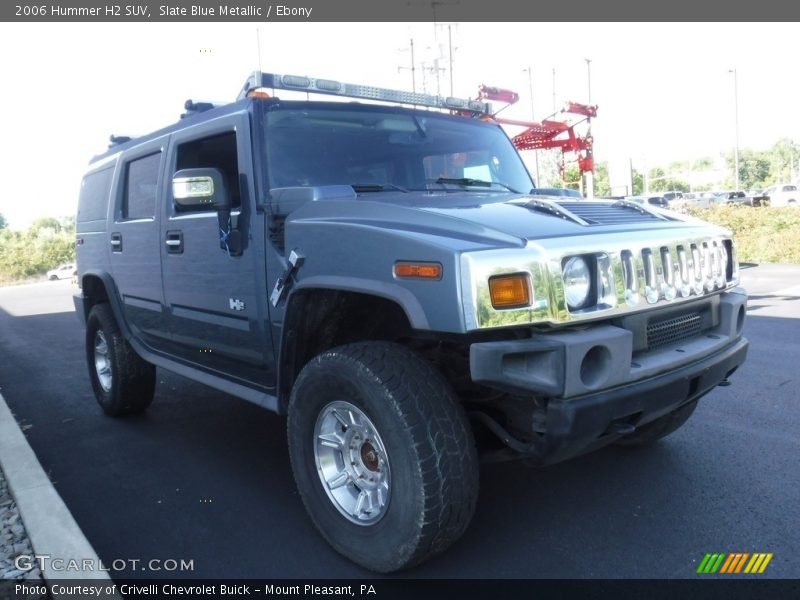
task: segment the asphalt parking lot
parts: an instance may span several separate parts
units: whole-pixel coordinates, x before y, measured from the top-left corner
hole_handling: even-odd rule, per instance
[[[470,530],[448,553],[401,575],[425,578],[691,578],[706,552],[773,552],[766,577],[800,578],[800,371],[800,266],[761,266],[741,272],[751,297],[746,333],[751,343],[748,361],[732,378],[733,386],[717,389],[703,399],[688,425],[657,445],[639,450],[612,448],[540,470],[515,463],[482,465],[480,502]],[[103,416],[92,395],[86,371],[82,329],[72,310],[70,281],[0,288],[0,389],[53,483],[106,566],[119,559],[127,565],[113,576],[211,578],[373,577],[328,548],[304,512],[290,472],[284,418],[161,370],[155,401],[146,415],[119,421]],[[192,561],[192,571],[142,571],[139,565],[152,559]]]

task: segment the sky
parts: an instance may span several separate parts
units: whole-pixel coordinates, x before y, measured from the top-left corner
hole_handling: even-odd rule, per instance
[[[24,228],[40,216],[62,217],[75,214],[80,180],[90,158],[107,148],[109,134],[140,135],[177,121],[185,99],[233,101],[249,73],[259,67],[266,72],[304,75],[400,89],[412,89],[410,40],[414,40],[417,90],[437,91],[432,59],[442,54],[439,66],[447,68],[450,45],[453,49],[453,95],[473,98],[481,82],[520,92],[520,102],[501,113],[512,118],[530,119],[532,82],[534,115],[539,119],[553,113],[554,75],[556,103],[589,101],[587,58],[591,60],[591,102],[600,108],[592,125],[596,160],[648,166],[732,151],[735,144],[735,95],[733,68],[737,71],[739,148],[765,149],[784,136],[800,142],[800,79],[796,75],[796,23],[457,23],[449,24],[419,23],[266,23],[235,24],[187,23],[0,23],[0,174],[3,183],[0,210],[13,228]],[[437,88],[445,95],[450,95],[450,73],[441,71]]]

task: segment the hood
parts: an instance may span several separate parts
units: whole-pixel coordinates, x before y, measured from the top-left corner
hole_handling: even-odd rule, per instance
[[[409,200],[409,205],[427,212],[472,221],[513,236],[528,240],[591,235],[597,233],[620,233],[659,229],[682,228],[693,222],[699,225],[708,224],[675,213],[643,207],[632,202],[621,202],[613,200],[582,200],[565,197],[516,195],[512,197],[487,194],[480,198],[473,198],[478,195],[467,193],[447,198],[437,198],[441,203],[422,200]]]
[[[689,227],[709,228],[709,223],[680,214],[613,200],[579,200],[571,198],[504,194],[482,192],[428,193],[376,192],[347,198],[327,199],[308,203],[290,215],[291,222],[328,221],[345,222],[458,238],[487,245],[524,246],[527,241],[611,233],[641,232],[651,230],[685,229]]]

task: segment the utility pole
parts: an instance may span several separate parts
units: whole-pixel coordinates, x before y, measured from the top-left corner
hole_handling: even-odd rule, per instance
[[[728,71],[729,73],[733,73],[734,79],[734,97],[735,119],[735,191],[739,191],[740,185],[739,162],[739,135],[738,112],[738,84],[737,69],[733,68]]]
[[[584,188],[586,197],[590,199],[594,198],[594,171],[590,171],[585,174],[585,184]],[[588,87],[588,104],[591,105],[591,59],[586,58],[585,61],[587,65]]]
[[[448,36],[449,58],[449,64],[450,86],[450,96],[453,96],[454,92],[453,73],[453,57],[452,36],[451,25],[448,24]]]
[[[588,104],[591,104],[591,64],[592,60],[587,58],[586,57],[585,61],[587,65],[588,87]]]
[[[415,73],[416,69],[415,65],[414,40],[412,37],[410,40],[410,51],[411,63],[410,67],[406,67],[398,66],[398,72],[404,69],[407,69],[411,71],[412,83],[412,91],[416,93],[416,88]],[[405,51],[405,48],[401,48],[400,51]]]
[[[534,102],[532,78],[532,68],[530,65],[522,71],[528,73],[529,93],[531,112],[531,120],[535,122],[535,115]],[[535,183],[537,187],[541,187],[539,169],[538,150],[534,150],[535,165],[536,179]]]

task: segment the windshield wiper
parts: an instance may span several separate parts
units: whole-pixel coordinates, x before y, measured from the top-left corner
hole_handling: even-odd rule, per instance
[[[397,185],[390,183],[379,184],[365,183],[354,183],[349,185],[358,193],[361,192],[371,192],[398,191],[408,194],[409,190]]]
[[[500,186],[513,193],[519,193],[519,192],[506,184],[499,182],[488,181],[469,178],[450,178],[440,177],[434,182],[438,184],[451,184],[465,186],[487,187]]]

